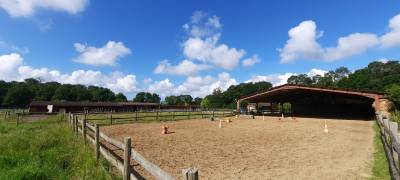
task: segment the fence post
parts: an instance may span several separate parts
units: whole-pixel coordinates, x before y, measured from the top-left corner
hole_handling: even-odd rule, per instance
[[[138,121],[138,113],[137,108],[135,112],[136,116],[135,114],[135,120]]]
[[[75,115],[74,122],[74,126],[75,130],[74,130],[77,137],[78,137],[78,117],[79,116]]]
[[[83,138],[85,145],[86,143],[86,132],[87,134],[86,127],[86,118],[83,118],[82,125]]]
[[[17,113],[16,123],[17,127],[19,125],[19,121],[20,115],[21,114]]]
[[[156,110],[156,121],[158,121],[159,117],[159,112],[160,111]]]
[[[112,126],[113,122],[112,111],[110,114],[110,123]]]
[[[173,120],[175,120],[175,112],[173,111],[172,110]]]
[[[129,180],[130,178],[130,167],[131,151],[131,139],[130,137],[126,137],[125,139],[124,137],[124,145],[125,143],[124,150],[124,160],[123,158],[124,164],[124,170],[123,179],[125,180]]]
[[[100,155],[100,151],[99,136],[99,131],[100,133],[99,129],[99,125],[97,124],[95,124],[95,145],[96,159],[99,159]]]
[[[189,115],[188,113],[188,118],[190,121],[191,117],[191,111],[188,111]]]
[[[182,170],[183,176],[183,180],[198,180],[198,169],[194,168],[187,168],[189,169],[184,169]]]

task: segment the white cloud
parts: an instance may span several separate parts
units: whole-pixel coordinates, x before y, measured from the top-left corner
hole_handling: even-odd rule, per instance
[[[307,73],[306,72],[307,76],[311,77],[317,75],[324,76],[328,71],[323,70],[314,68],[312,69],[308,72]]]
[[[145,84],[148,84],[154,81],[150,78],[146,78],[144,79],[143,80],[144,85]]]
[[[73,61],[85,64],[97,66],[101,66],[105,65],[110,66],[116,65],[117,61],[121,58],[131,53],[131,51],[129,48],[125,47],[123,43],[121,42],[108,41],[106,45],[102,47],[98,48],[78,43],[74,43],[75,50],[81,54],[78,57],[74,58]]]
[[[51,70],[47,68],[35,68],[28,66],[23,65],[23,58],[18,54],[11,54],[7,55],[0,56],[0,64],[2,64],[0,67],[0,79],[8,81],[21,81],[27,78],[34,78],[39,79],[45,82],[54,81],[62,83],[75,84],[92,85],[104,87],[108,88],[115,92],[121,92],[131,94],[139,91],[137,80],[135,75],[129,74],[124,74],[120,72],[112,72],[108,74],[105,74],[99,71],[87,70],[76,70],[68,74],[68,73],[63,74],[57,70]]]
[[[261,75],[257,75],[253,76],[248,80],[245,82],[258,82],[265,81],[270,82],[274,85],[272,86],[277,86],[282,85],[287,83],[287,79],[292,76],[294,75],[298,75],[300,73],[296,73],[286,72],[288,73],[279,74]],[[319,69],[314,68],[309,71],[305,73],[301,73],[307,75],[310,77],[317,75],[319,75],[324,76],[324,75],[327,71]]]
[[[164,97],[170,95],[190,94],[194,97],[203,97],[212,93],[214,89],[219,88],[222,90],[226,90],[228,88],[232,85],[236,85],[238,82],[227,73],[224,72],[219,74],[217,78],[210,76],[188,76],[184,82],[180,85],[176,85],[170,82],[168,78],[161,81],[157,81],[150,85],[149,84],[148,90],[151,92],[157,93]]]
[[[154,73],[158,74],[162,74],[181,75],[191,75],[196,74],[200,71],[211,68],[211,66],[204,64],[200,64],[192,63],[194,62],[188,60],[184,60],[177,65],[172,65],[167,61],[169,60],[162,60],[157,66],[154,71]]]
[[[14,80],[17,76],[17,74],[15,72],[20,65],[22,64],[23,60],[23,58],[18,54],[12,53],[12,54],[0,56],[0,79],[7,80],[7,81],[12,80]]]
[[[338,39],[338,46],[334,48],[326,48],[325,53],[323,59],[327,60],[328,61],[332,61],[345,58],[354,55],[359,54],[379,44],[379,40],[377,36],[375,34],[367,33],[355,33],[349,35],[345,37],[342,37]]]
[[[189,23],[183,25],[183,29],[188,33],[188,37],[182,44],[183,54],[185,58],[178,66],[173,66],[164,61],[158,65],[154,71],[156,73],[161,73],[181,75],[192,75],[199,71],[211,69],[207,67],[218,67],[229,70],[235,68],[246,53],[243,49],[239,49],[231,47],[226,44],[219,42],[221,34],[220,31],[223,25],[221,23],[219,17],[215,15],[211,16],[203,11],[195,11],[190,19]],[[188,65],[197,70],[193,73],[186,72],[182,73],[176,71],[176,68],[184,65]],[[199,64],[193,63],[195,62],[199,62]],[[208,65],[206,66],[199,66],[201,65]]]
[[[288,63],[303,59],[330,61],[342,59],[362,53],[369,49],[379,46],[383,48],[388,48],[400,45],[400,13],[389,20],[389,32],[379,37],[377,34],[369,33],[353,33],[338,39],[336,47],[329,47],[323,48],[317,41],[318,37],[322,37],[323,32],[318,32],[315,22],[310,20],[301,22],[299,25],[289,30],[289,38],[283,48],[278,50],[280,53],[281,63]]]
[[[238,65],[240,59],[245,55],[245,50],[238,50],[235,48],[230,48],[225,44],[218,44],[217,42],[220,37],[216,35],[212,37],[204,39],[204,40],[199,38],[193,37],[195,38],[190,38],[184,42],[183,47],[184,55],[189,59],[196,60],[200,61],[204,63],[210,63],[225,69],[232,69]]]
[[[260,63],[261,61],[258,56],[259,55],[253,55],[252,57],[245,59],[242,61],[242,65],[246,67],[250,67],[256,64],[256,63]]]
[[[0,0],[0,8],[3,8],[10,16],[15,17],[28,17],[33,16],[38,9],[46,9],[56,11],[63,11],[71,14],[75,14],[80,12],[84,10],[85,6],[89,3],[89,0]]]
[[[264,75],[260,75],[252,76],[251,79],[250,79],[245,82],[257,82],[266,81],[271,83],[275,86],[277,86],[282,85],[287,83],[287,80],[290,76],[295,75],[297,75],[294,73],[286,73],[282,74],[276,74]]]
[[[397,15],[390,19],[389,23],[389,27],[390,31],[382,36],[380,38],[381,42],[381,46],[385,48],[393,47],[399,45],[400,45],[400,14]]]

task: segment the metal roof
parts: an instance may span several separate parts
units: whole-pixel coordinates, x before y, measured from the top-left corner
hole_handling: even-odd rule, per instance
[[[285,93],[296,90],[299,91],[305,92],[320,93],[330,93],[344,95],[352,96],[352,95],[365,97],[373,99],[378,98],[382,98],[384,97],[384,93],[369,91],[352,90],[348,89],[338,88],[325,88],[310,86],[301,85],[293,84],[284,84],[286,85],[277,86],[264,91],[259,92],[244,96],[241,97],[237,100],[239,101],[253,99],[270,96],[273,96],[277,94],[285,92]],[[290,97],[290,92],[289,95]]]

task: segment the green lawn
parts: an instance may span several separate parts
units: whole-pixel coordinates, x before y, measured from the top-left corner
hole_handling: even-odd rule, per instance
[[[374,127],[375,133],[374,142],[374,146],[375,148],[373,165],[372,170],[372,175],[371,179],[376,180],[381,180],[390,179],[389,169],[388,165],[388,161],[387,161],[383,145],[381,141],[379,129],[378,125],[375,122]]]
[[[17,127],[15,122],[5,122],[0,118],[0,179],[91,179],[111,179],[111,177],[105,169],[106,163],[104,160],[97,161],[94,156],[94,152],[92,148],[84,145],[82,139],[76,138],[73,133],[67,125],[58,121],[59,117],[54,117],[38,122],[25,123],[21,124]]]

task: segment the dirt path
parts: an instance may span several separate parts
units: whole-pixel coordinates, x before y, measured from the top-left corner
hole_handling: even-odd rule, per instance
[[[197,120],[173,122],[167,123],[174,133],[166,135],[160,135],[160,123],[141,123],[125,125],[118,125],[101,128],[104,132],[119,140],[128,136],[132,137],[134,148],[150,160],[172,175],[180,178],[182,169],[190,167],[199,168],[200,179],[364,179],[370,175],[373,151],[373,139],[374,133],[371,121],[335,120],[327,120],[329,133],[323,133],[324,119],[314,119],[298,118],[294,120],[287,120],[281,121],[270,117],[264,120],[260,117],[256,120],[244,119],[235,119],[231,124],[224,123],[222,129],[218,129],[218,122],[211,122],[207,120]]]

